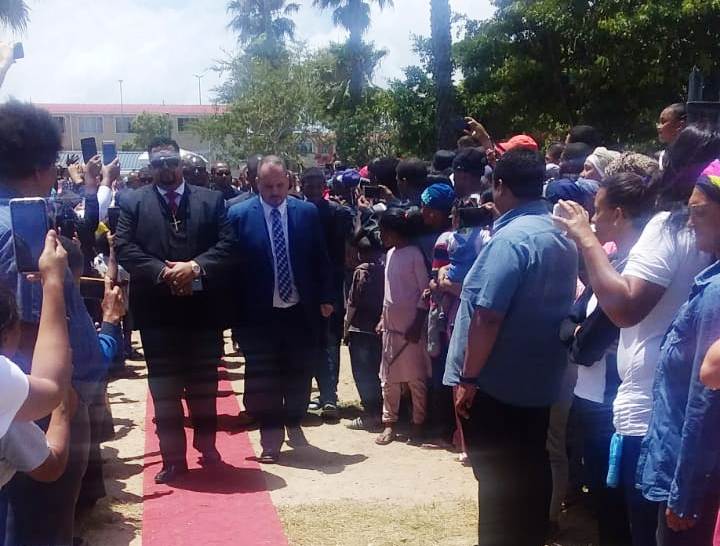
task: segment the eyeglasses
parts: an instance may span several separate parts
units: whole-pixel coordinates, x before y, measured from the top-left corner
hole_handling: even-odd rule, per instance
[[[151,167],[155,169],[160,169],[164,168],[173,169],[177,168],[180,164],[180,158],[176,156],[172,157],[161,157],[153,159],[150,162]]]
[[[216,175],[219,176],[230,176],[231,174],[231,172],[229,171],[216,171]]]

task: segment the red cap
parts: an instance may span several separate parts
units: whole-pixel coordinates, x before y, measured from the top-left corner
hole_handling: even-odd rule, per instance
[[[496,151],[501,154],[515,148],[526,148],[535,151],[539,151],[539,146],[533,138],[527,135],[522,134],[520,135],[515,135],[507,141],[496,144]]]

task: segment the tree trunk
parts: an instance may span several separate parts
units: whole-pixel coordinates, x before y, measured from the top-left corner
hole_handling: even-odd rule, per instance
[[[455,98],[455,92],[452,79],[453,66],[452,58],[451,14],[449,0],[431,0],[431,35],[433,55],[432,67],[436,93],[436,140],[438,149],[454,149],[459,135],[455,134],[452,122],[453,115],[456,111]]]
[[[359,105],[362,99],[362,94],[364,79],[362,57],[362,37],[360,32],[356,29],[351,29],[348,43],[351,56],[351,77],[349,85],[350,102],[353,110]]]

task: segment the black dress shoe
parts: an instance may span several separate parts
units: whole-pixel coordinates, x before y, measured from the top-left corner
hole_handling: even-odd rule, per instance
[[[186,465],[167,465],[155,476],[154,480],[156,484],[169,484],[188,473],[188,469]]]
[[[198,463],[203,467],[208,467],[217,466],[222,463],[222,459],[220,453],[216,450],[204,452],[200,458],[199,457]]]
[[[279,453],[275,452],[266,452],[264,451],[258,459],[258,462],[265,464],[276,464],[279,460]]]

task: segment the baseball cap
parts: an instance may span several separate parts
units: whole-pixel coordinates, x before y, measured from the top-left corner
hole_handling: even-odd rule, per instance
[[[520,134],[512,137],[507,141],[498,143],[495,150],[501,154],[516,148],[527,148],[538,152],[539,147],[536,141],[528,135]]]

